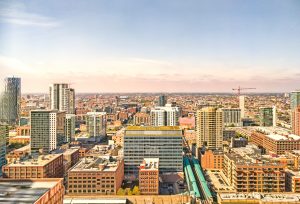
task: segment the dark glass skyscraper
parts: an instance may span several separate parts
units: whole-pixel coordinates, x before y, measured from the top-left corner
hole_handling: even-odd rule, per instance
[[[167,97],[164,95],[160,95],[159,97],[158,106],[165,106],[167,102]]]
[[[12,77],[8,77],[4,79],[4,84],[2,92],[1,90],[0,103],[0,119],[2,123],[5,123],[10,125],[17,124],[20,117],[20,113],[21,93],[21,78]]]

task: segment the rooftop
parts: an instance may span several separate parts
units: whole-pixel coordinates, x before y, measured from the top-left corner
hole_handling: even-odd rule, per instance
[[[159,166],[159,158],[144,158],[144,160],[142,164],[140,166],[140,170],[158,170]]]
[[[0,203],[10,204],[17,203],[34,203],[43,195],[52,188],[59,182],[63,179],[45,179],[23,180],[0,179]]]
[[[102,156],[100,157],[94,157],[84,158],[71,169],[70,171],[97,171],[112,172],[116,171],[120,163],[119,162],[118,158],[114,157],[106,156]]]
[[[133,131],[170,131],[172,130],[181,131],[180,127],[178,126],[129,126],[125,129],[128,131],[128,130]]]
[[[14,162],[6,165],[4,165],[8,167],[21,166],[44,166],[53,160],[63,155],[61,154],[50,154],[48,155],[41,155],[36,158],[30,158],[28,157]]]
[[[300,194],[288,193],[269,193],[271,194],[265,193],[223,193],[219,194],[221,199],[224,200],[260,200],[266,202],[275,202],[286,203],[295,202],[299,203],[300,199]]]

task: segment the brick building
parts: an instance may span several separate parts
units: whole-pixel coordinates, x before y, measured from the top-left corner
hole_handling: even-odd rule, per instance
[[[140,166],[139,173],[139,187],[141,194],[148,195],[158,195],[159,193],[159,159],[157,158],[145,158],[143,162]]]

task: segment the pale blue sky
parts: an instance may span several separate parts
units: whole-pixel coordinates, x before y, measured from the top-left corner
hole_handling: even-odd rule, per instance
[[[289,91],[300,88],[300,0],[283,0],[206,0],[102,0],[53,0],[49,1],[27,0],[22,1],[0,0],[0,76],[15,75],[22,77],[23,92],[46,92],[50,82],[70,82],[79,92],[114,91],[188,91],[203,92],[210,91],[230,92],[232,87],[241,86],[255,86],[259,92],[274,91]]]

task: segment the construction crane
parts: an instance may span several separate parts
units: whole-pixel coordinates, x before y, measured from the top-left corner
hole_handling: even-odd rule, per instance
[[[238,97],[239,95],[240,97],[241,90],[246,90],[255,89],[257,88],[242,88],[239,86],[238,88],[234,88],[231,90],[237,90]]]

